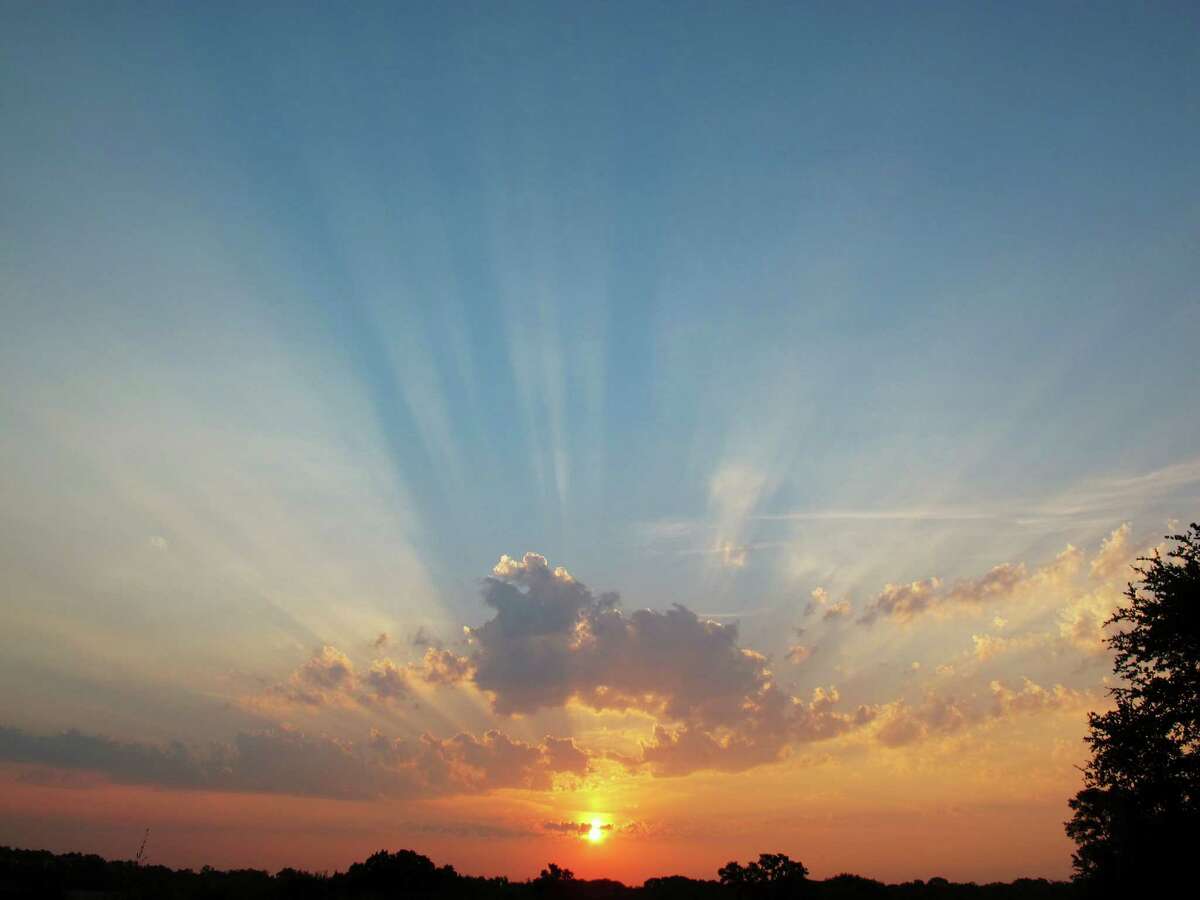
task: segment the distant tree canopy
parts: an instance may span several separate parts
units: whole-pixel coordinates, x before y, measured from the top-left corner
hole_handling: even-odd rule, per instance
[[[1166,881],[1191,869],[1200,829],[1200,645],[1200,527],[1194,522],[1184,534],[1167,535],[1174,545],[1164,557],[1157,550],[1133,569],[1137,577],[1125,590],[1126,603],[1106,623],[1118,629],[1106,641],[1115,652],[1114,671],[1121,681],[1109,690],[1116,708],[1089,716],[1091,759],[1084,771],[1086,785],[1069,803],[1074,814],[1065,829],[1078,846],[1073,858],[1078,878],[1118,891],[1152,880]]]
[[[258,870],[221,871],[206,866],[197,871],[142,865],[129,861],[107,861],[95,855],[64,854],[0,847],[0,896],[6,900],[219,900],[606,900],[742,900],[746,898],[830,898],[834,900],[1003,900],[1073,900],[1078,894],[1077,884],[1024,879],[1007,884],[956,884],[940,878],[889,885],[845,873],[823,881],[808,881],[804,867],[781,854],[765,854],[746,866],[733,862],[720,870],[721,882],[673,875],[648,879],[642,887],[629,887],[615,881],[576,879],[569,870],[550,863],[539,877],[523,882],[462,875],[413,851],[379,852],[344,872],[326,875],[285,868],[274,875]]]
[[[805,866],[783,854],[761,853],[757,862],[750,862],[744,867],[734,860],[718,870],[719,881],[724,886],[733,888],[748,896],[776,897],[795,896],[802,891],[809,871]]]

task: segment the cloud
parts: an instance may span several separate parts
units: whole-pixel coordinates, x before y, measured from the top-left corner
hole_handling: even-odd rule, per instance
[[[871,623],[881,616],[892,616],[902,620],[908,620],[940,601],[938,593],[942,582],[935,577],[902,585],[886,584],[859,621],[865,624]]]
[[[345,654],[333,647],[326,644],[319,653],[303,665],[298,671],[298,680],[317,689],[325,689],[336,690],[354,681],[354,672],[353,665]]]
[[[1074,707],[1085,706],[1090,703],[1090,698],[1084,693],[1069,689],[1060,684],[1056,684],[1048,689],[1037,684],[1027,678],[1023,678],[1021,687],[1015,691],[996,679],[989,684],[994,700],[993,715],[1003,716],[1015,713],[1026,713]]]
[[[900,585],[888,584],[874,599],[858,622],[869,625],[880,618],[891,618],[905,622],[929,611],[950,611],[960,609],[977,609],[989,603],[1008,602],[1018,595],[1059,586],[1078,570],[1082,556],[1078,548],[1068,545],[1053,561],[1029,574],[1024,564],[1005,563],[995,566],[982,576],[970,579],[962,579],[947,587],[941,579],[933,577]]]
[[[84,734],[74,730],[52,735],[34,735],[12,728],[0,728],[0,760],[98,772],[119,783],[153,785],[174,788],[279,793],[360,799],[384,793],[404,793],[410,785],[397,773],[364,766],[362,758],[349,743],[325,737],[312,737],[285,730],[239,733],[231,745],[212,745],[202,751],[176,741],[162,746]]]
[[[370,746],[378,758],[397,770],[412,772],[430,790],[458,793],[478,793],[500,788],[520,788],[534,790],[549,790],[554,786],[556,777],[561,775],[584,778],[590,770],[592,755],[576,746],[573,739],[547,737],[539,744],[532,744],[512,738],[496,730],[489,730],[480,738],[464,732],[442,741],[427,734],[417,740],[389,739],[377,730],[371,733]]]
[[[508,787],[548,791],[561,776],[578,781],[589,774],[592,755],[577,747],[572,739],[547,737],[539,744],[529,744],[493,730],[479,737],[464,733],[442,740],[426,734],[415,740],[389,740],[376,730],[364,744],[326,736],[312,736],[285,729],[239,733],[231,744],[211,744],[201,750],[178,742],[161,745],[124,741],[72,731],[49,735],[35,735],[14,728],[0,727],[0,760],[63,769],[97,772],[118,783],[151,785],[169,788],[271,793],[355,799],[477,793]]]
[[[312,706],[319,706],[340,701],[354,692],[357,686],[357,678],[352,660],[334,646],[325,645],[313,656],[293,672],[285,682],[268,689],[269,695],[287,702]]]
[[[429,684],[440,685],[453,685],[470,679],[473,669],[470,659],[447,650],[430,647],[426,650],[420,663],[410,665],[409,670],[417,677]]]
[[[972,634],[973,652],[974,656],[981,662],[986,662],[999,656],[1031,649],[1048,644],[1052,639],[1052,635],[1041,633],[1033,633],[1010,637],[985,634]]]
[[[313,707],[336,705],[368,704],[404,700],[411,694],[407,670],[388,658],[380,658],[372,661],[364,674],[360,675],[351,659],[336,647],[325,645],[321,650],[295,670],[284,682],[271,686],[263,696],[249,700],[252,705],[269,705],[274,701]]]
[[[554,834],[577,835],[584,835],[589,833],[593,827],[590,822],[546,822],[541,825],[543,831]],[[598,825],[600,831],[612,831],[615,827],[610,823]]]
[[[868,724],[876,715],[876,708],[860,705],[851,713],[838,712],[835,708],[840,699],[835,689],[816,688],[808,701],[771,691],[750,719],[737,728],[706,729],[686,724],[676,727],[656,725],[651,741],[641,743],[641,758],[625,763],[630,768],[647,768],[656,776],[682,776],[698,770],[737,772],[777,761],[785,756],[793,745],[831,739]]]
[[[423,626],[419,626],[409,641],[413,647],[436,647],[441,646],[439,642],[428,634]]]
[[[1123,600],[1122,595],[1110,588],[1101,588],[1074,597],[1060,610],[1058,622],[1060,638],[1084,653],[1097,656],[1108,652],[1106,623]]]
[[[385,658],[376,660],[372,663],[364,679],[364,683],[372,696],[377,699],[384,700],[402,699],[408,696],[410,692],[410,688],[403,670],[390,659]]]
[[[617,594],[595,594],[562,567],[552,568],[543,556],[528,552],[520,561],[503,555],[483,587],[483,599],[497,614],[485,624],[469,630],[474,684],[489,695],[496,713],[525,714],[574,702],[596,710],[637,710],[653,716],[661,728],[632,765],[648,765],[653,771],[679,773],[697,768],[741,768],[777,758],[789,743],[833,736],[863,720],[861,712],[840,713],[828,708],[832,690],[815,703],[791,697],[776,685],[765,656],[738,645],[738,626],[705,619],[678,603],[666,611],[638,610],[628,614],[619,609]]]
[[[889,747],[899,747],[938,737],[952,735],[972,726],[1017,715],[1042,713],[1061,709],[1084,708],[1092,704],[1095,699],[1086,693],[1067,688],[1060,684],[1046,689],[1027,678],[1022,678],[1020,688],[1014,689],[997,679],[989,683],[991,701],[985,704],[967,699],[929,693],[920,704],[913,706],[902,700],[887,705],[878,715],[875,736],[880,743]]]
[[[797,644],[789,647],[785,655],[785,659],[794,664],[799,665],[806,661],[812,654],[812,648],[804,645]]]
[[[811,599],[806,605],[804,612],[805,618],[821,611],[824,622],[849,616],[851,610],[849,602],[845,600],[833,602],[825,588],[817,586],[811,593]]]
[[[1106,581],[1127,573],[1132,562],[1134,554],[1129,547],[1131,527],[1127,521],[1114,530],[1103,542],[1097,554],[1090,563],[1090,573],[1093,578]]]

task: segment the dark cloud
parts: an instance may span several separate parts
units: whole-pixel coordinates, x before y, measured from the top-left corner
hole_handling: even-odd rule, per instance
[[[552,788],[558,776],[581,778],[589,772],[591,757],[570,739],[546,737],[540,744],[528,744],[491,730],[481,738],[463,733],[443,741],[426,734],[416,741],[390,740],[375,731],[364,744],[280,729],[238,734],[231,744],[213,744],[199,750],[175,741],[165,746],[123,741],[71,731],[49,735],[35,735],[14,728],[0,727],[0,760],[55,768],[99,773],[114,782],[186,789],[273,793],[354,799],[480,792],[507,786],[542,790]]]
[[[520,562],[504,555],[484,584],[484,600],[497,614],[483,626],[470,630],[475,684],[490,694],[495,711],[507,714],[528,713],[574,701],[597,710],[639,710],[655,716],[661,724],[639,758],[627,762],[661,774],[681,774],[701,768],[738,770],[779,758],[791,743],[829,738],[868,721],[871,713],[865,707],[849,713],[836,712],[837,691],[817,691],[810,702],[789,696],[777,686],[764,656],[739,645],[737,626],[702,618],[680,604],[664,611],[639,610],[624,614],[615,594],[595,594],[561,567],[552,569],[542,556],[528,552]]]
[[[479,738],[464,732],[444,741],[425,734],[417,741],[387,738],[378,731],[372,731],[370,746],[376,757],[390,767],[412,771],[434,792],[473,793],[501,788],[551,789],[558,775],[584,777],[590,770],[591,755],[577,747],[572,739],[547,737],[539,744],[532,744],[512,738],[492,729]]]
[[[282,793],[357,798],[404,791],[408,786],[397,773],[363,768],[363,758],[350,744],[323,737],[311,737],[284,730],[238,734],[232,745],[211,745],[201,751],[178,742],[161,745],[123,741],[71,731],[49,735],[35,735],[11,728],[0,728],[0,760],[98,772],[115,782],[179,788]]]
[[[410,691],[405,672],[388,658],[374,660],[363,679],[363,684],[370,695],[376,699],[383,700],[401,699],[407,697]]]

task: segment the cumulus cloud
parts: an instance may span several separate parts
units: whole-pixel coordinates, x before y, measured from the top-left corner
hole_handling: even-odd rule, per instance
[[[438,685],[453,685],[468,680],[472,674],[473,668],[470,659],[456,654],[449,650],[430,647],[425,652],[420,663],[410,666],[410,671],[426,683]]]
[[[1016,715],[1033,714],[1068,708],[1085,707],[1093,701],[1087,694],[1067,688],[1060,684],[1045,688],[1027,678],[1022,678],[1020,686],[1015,689],[998,680],[990,681],[989,688],[991,696],[989,703],[949,695],[943,696],[930,692],[920,704],[912,705],[902,700],[887,705],[878,715],[875,736],[880,743],[889,747],[900,747],[933,738],[951,735],[975,725]]]
[[[801,644],[796,644],[789,647],[784,657],[790,662],[797,665],[801,664],[807,660],[812,654],[812,648]]]
[[[989,685],[993,695],[994,703],[993,714],[998,715],[1036,712],[1087,705],[1089,700],[1085,694],[1067,688],[1058,683],[1047,689],[1026,678],[1022,678],[1020,689],[1015,690],[994,679]]]
[[[343,699],[357,688],[357,678],[352,661],[337,648],[326,645],[293,672],[284,683],[272,687],[268,692],[277,698],[293,703],[320,706]]]
[[[831,739],[868,724],[876,715],[876,708],[863,705],[846,714],[835,709],[840,699],[835,689],[816,688],[808,701],[773,691],[764,697],[751,717],[738,728],[707,729],[688,724],[675,727],[656,725],[651,741],[642,743],[640,759],[625,763],[631,768],[646,767],[657,776],[677,776],[704,769],[728,772],[736,772],[782,759],[792,745]]]
[[[366,671],[360,675],[351,659],[336,647],[326,645],[298,668],[283,682],[268,688],[265,699],[309,706],[363,704],[396,701],[406,699],[411,693],[407,671],[387,657],[373,660]]]
[[[821,587],[817,587],[810,594],[811,599],[806,605],[804,612],[805,618],[820,612],[823,620],[827,621],[840,618],[849,617],[851,610],[849,602],[845,600],[833,602],[826,590]]]
[[[930,695],[920,705],[912,706],[901,700],[892,704],[880,715],[876,737],[879,742],[890,747],[897,747],[924,740],[932,736],[952,734],[966,726],[973,719],[969,709],[961,702],[952,697],[941,697]]]
[[[405,698],[409,695],[410,689],[404,671],[391,660],[385,658],[373,661],[363,680],[367,690],[372,697],[382,700],[389,700]]]
[[[1124,598],[1116,591],[1106,587],[1074,596],[1060,609],[1058,622],[1060,637],[1067,643],[1085,654],[1099,656],[1108,652],[1106,641],[1108,635],[1106,623]]]
[[[497,614],[485,624],[469,630],[474,685],[487,692],[497,713],[520,714],[574,702],[598,710],[637,710],[654,716],[661,726],[634,765],[648,765],[653,771],[679,773],[697,768],[743,768],[776,758],[790,742],[815,740],[841,733],[861,720],[861,712],[840,713],[829,708],[832,691],[819,702],[796,700],[777,686],[764,656],[739,645],[737,625],[707,620],[678,604],[665,611],[638,610],[628,614],[619,609],[616,594],[595,594],[562,567],[552,568],[544,557],[528,552],[520,561],[503,555],[484,585],[483,599]]]
[[[1127,522],[1120,525],[1103,541],[1099,550],[1090,563],[1090,573],[1093,578],[1106,581],[1127,574],[1135,553],[1129,548],[1131,529],[1131,525]]]
[[[907,620],[931,607],[934,603],[940,602],[938,592],[942,583],[937,577],[898,585],[888,583],[859,620],[862,624],[868,624],[883,616],[891,616],[903,620]]]
[[[428,646],[420,662],[401,665],[386,657],[373,660],[365,671],[360,673],[347,655],[334,647],[327,645],[299,667],[283,682],[268,689],[265,700],[312,706],[385,703],[409,698],[412,693],[412,680],[417,679],[429,685],[452,685],[469,680],[473,672],[471,660],[447,650]]]
[[[950,585],[935,577],[898,585],[888,583],[874,599],[858,622],[869,625],[880,618],[891,618],[901,621],[909,621],[921,614],[935,610],[978,609],[990,603],[1007,602],[1020,593],[1029,593],[1058,586],[1077,572],[1082,556],[1078,549],[1069,545],[1052,562],[1029,573],[1024,564],[1005,563],[995,566],[982,576],[957,581]]]

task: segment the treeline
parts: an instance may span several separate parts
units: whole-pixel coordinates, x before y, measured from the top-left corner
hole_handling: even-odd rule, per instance
[[[940,877],[891,885],[845,873],[825,880],[809,880],[803,866],[777,854],[767,854],[743,867],[733,862],[719,870],[719,880],[700,880],[677,876],[650,879],[641,887],[628,887],[616,881],[576,879],[570,871],[551,864],[536,878],[518,882],[502,877],[489,878],[461,875],[450,865],[439,866],[414,851],[380,852],[333,875],[285,869],[274,874],[252,869],[224,871],[206,867],[198,871],[107,860],[95,855],[0,848],[0,898],[7,900],[215,900],[384,900],[388,898],[444,898],[558,900],[683,900],[689,898],[720,900],[782,900],[786,898],[944,898],[976,898],[990,900],[1038,900],[1042,898],[1073,898],[1081,895],[1073,883],[1031,879],[985,885],[952,883]]]

